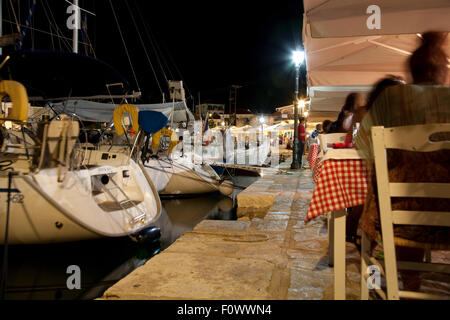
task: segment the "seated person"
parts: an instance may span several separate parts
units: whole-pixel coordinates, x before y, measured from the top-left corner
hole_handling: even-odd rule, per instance
[[[345,143],[353,144],[353,127],[357,124],[355,123],[360,123],[377,98],[386,88],[397,85],[404,84],[404,81],[400,78],[395,76],[389,75],[376,83],[372,90],[369,94],[366,106],[361,107],[356,110],[353,119],[353,123],[351,129],[347,133]],[[353,242],[358,246],[360,245],[359,240],[357,236],[357,230],[360,218],[362,214],[363,205],[349,208],[347,217],[346,221],[346,225],[347,241]]]
[[[329,133],[331,126],[333,122],[330,120],[324,120],[322,124],[322,128],[323,132],[321,133],[325,134]]]
[[[313,139],[317,138],[319,134],[323,133],[322,130],[322,124],[318,124],[317,123],[316,128],[312,133],[311,136]]]
[[[370,241],[375,240],[380,230],[376,180],[373,168],[373,154],[370,134],[372,126],[392,127],[436,123],[450,123],[450,88],[444,86],[448,84],[447,56],[442,48],[446,34],[432,32],[423,34],[423,44],[414,52],[409,61],[411,71],[415,84],[391,86],[383,91],[375,100],[361,123],[360,129],[356,138],[356,145],[360,154],[367,162],[371,178],[369,185],[368,192],[361,219],[361,227],[368,236]],[[450,152],[446,150],[422,153],[397,150],[388,150],[388,156],[389,178],[391,182],[430,182],[441,183],[450,181]],[[418,226],[394,226],[394,236],[419,243],[415,248],[396,247],[398,260],[421,261],[424,255],[424,250],[420,248],[420,243],[448,244],[450,237],[449,228]],[[392,210],[412,210],[447,211],[450,206],[450,199],[406,198],[397,198],[392,201]],[[405,290],[417,291],[420,287],[420,274],[413,271],[401,271]]]
[[[401,84],[406,84],[400,77],[392,75],[388,75],[387,77],[380,80],[376,83],[372,91],[369,93],[366,105],[358,107],[354,112],[354,116],[352,118],[352,123],[350,127],[347,132],[345,143],[353,143],[353,137],[355,130],[356,124],[361,122],[364,117],[370,109],[376,99],[385,88]]]
[[[328,133],[346,133],[351,127],[353,116],[357,109],[364,105],[364,100],[361,94],[355,92],[349,94],[346,99],[345,103],[340,112],[336,121],[332,123]]]

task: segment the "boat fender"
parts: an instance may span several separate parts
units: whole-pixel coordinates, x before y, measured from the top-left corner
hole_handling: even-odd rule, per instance
[[[138,115],[138,110],[136,106],[128,104],[122,104],[117,107],[114,111],[113,116],[114,124],[116,131],[119,136],[122,136],[125,132],[122,123],[123,118],[126,113],[130,115],[132,123],[132,129],[136,132],[140,131],[139,130]]]
[[[234,202],[232,198],[228,197],[225,197],[219,201],[218,205],[217,205],[219,210],[222,212],[229,212],[233,210],[234,208]]]
[[[0,100],[2,100],[5,96],[9,96],[12,103],[12,111],[8,114],[8,119],[19,121],[28,121],[29,105],[28,96],[26,90],[24,86],[18,82],[9,80],[4,80],[0,82]],[[0,123],[4,123],[1,119]]]
[[[226,180],[222,182],[219,187],[219,190],[223,195],[228,196],[232,194],[234,190],[234,186],[232,181]]]
[[[171,153],[176,146],[179,142],[180,141],[172,140],[173,130],[165,128],[164,128],[154,134],[152,138],[152,148],[153,150],[157,150],[159,149],[161,136],[165,136],[170,138],[170,144],[168,148],[168,152]]]
[[[132,239],[136,242],[142,242],[153,241],[158,239],[161,237],[161,233],[160,228],[156,227],[157,226],[154,226],[144,229],[137,233],[132,236]]]

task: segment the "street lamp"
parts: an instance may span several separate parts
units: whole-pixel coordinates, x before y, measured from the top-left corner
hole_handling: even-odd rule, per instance
[[[302,99],[298,101],[298,105],[299,111],[300,109],[302,113],[305,109],[305,101]]]
[[[262,145],[264,140],[264,131],[265,117],[263,116],[262,115],[259,119],[259,121],[261,125],[261,130],[260,141],[260,145]]]
[[[265,123],[265,119],[264,116],[261,116],[259,119],[260,124],[264,124]]]
[[[299,85],[300,71],[300,67],[304,61],[305,55],[303,51],[297,50],[293,52],[292,58],[296,68],[295,96],[294,111],[294,141],[293,156],[293,160],[291,165],[291,169],[300,169],[299,158],[299,149],[298,130],[299,112],[298,108],[303,101],[303,108],[304,106],[304,100],[299,101]]]

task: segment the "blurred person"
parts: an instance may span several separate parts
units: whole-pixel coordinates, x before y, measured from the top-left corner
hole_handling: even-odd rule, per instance
[[[354,92],[347,95],[345,103],[340,112],[336,121],[332,123],[330,130],[329,128],[329,133],[346,133],[351,127],[353,117],[355,110],[359,108],[364,105],[364,100],[361,94]]]
[[[316,128],[311,134],[311,136],[313,139],[317,138],[318,135],[322,133],[323,133],[322,128],[322,124],[318,124],[317,123]]]
[[[369,110],[376,99],[384,89],[393,86],[401,84],[405,84],[405,81],[401,77],[393,75],[388,75],[387,77],[383,78],[376,83],[371,91],[368,95],[367,103],[364,105],[359,107],[354,110],[354,114],[352,118],[352,122],[347,132],[345,143],[349,144],[353,142],[353,137],[355,133],[355,128],[357,123],[360,123]]]
[[[327,119],[328,120],[324,120],[322,124],[322,129],[324,134],[330,133],[329,132],[330,128],[332,124],[332,121]]]
[[[403,84],[406,84],[400,77],[392,75],[388,75],[387,77],[380,80],[374,85],[372,90],[369,92],[367,102],[365,106],[360,107],[356,109],[354,115],[351,128],[348,130],[345,142],[347,144],[353,144],[354,127],[356,126],[356,123],[360,123],[376,99],[381,93],[385,89],[392,86]],[[363,210],[363,205],[362,205],[349,208],[347,217],[346,222],[346,233],[348,242],[353,242],[355,245],[360,246],[360,237],[357,236],[357,231],[359,223]]]
[[[298,156],[299,168],[302,168],[304,149],[305,151],[306,138],[307,134],[305,128],[305,119],[306,118],[302,117],[299,119],[298,132],[298,137],[299,143]]]
[[[447,39],[447,33],[427,32],[422,35],[422,43],[409,59],[409,65],[414,84],[406,85],[398,85],[385,88],[369,106],[367,114],[361,122],[360,129],[356,138],[356,145],[359,152],[368,165],[370,178],[367,196],[361,219],[361,227],[368,236],[369,241],[374,241],[380,232],[380,227],[376,180],[373,164],[373,154],[370,134],[372,126],[383,126],[387,128],[401,126],[437,123],[450,123],[450,90],[448,86],[448,78],[447,57],[443,48]],[[399,150],[387,150],[390,182],[425,182],[442,183],[450,181],[450,152],[446,150],[422,153]],[[450,235],[449,228],[422,226],[407,226],[395,225],[394,230],[395,237],[424,244],[428,243],[448,245]],[[450,199],[410,198],[394,198],[392,202],[392,210],[412,210],[447,211],[450,206]],[[412,248],[408,247],[396,246],[397,260],[410,261],[422,261],[425,250],[417,246]],[[420,273],[413,271],[400,271],[404,286],[404,290],[416,291],[420,289]]]

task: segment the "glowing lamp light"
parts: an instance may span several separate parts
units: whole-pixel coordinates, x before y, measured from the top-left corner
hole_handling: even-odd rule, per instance
[[[303,109],[305,106],[305,101],[303,100],[299,100],[298,103],[298,108],[299,108]]]
[[[265,123],[265,119],[262,115],[259,119],[260,124],[264,124]]]
[[[307,118],[309,114],[309,112],[307,111],[304,112],[304,117]]]
[[[293,56],[292,57],[294,64],[298,67],[304,62],[305,56],[304,51],[297,50],[293,52]]]

